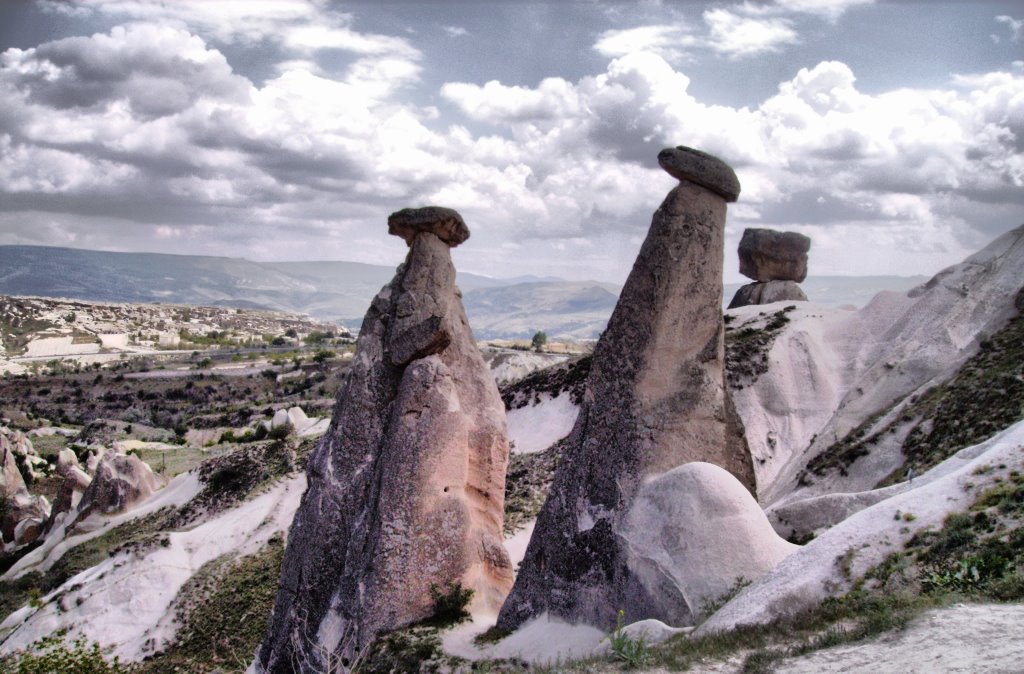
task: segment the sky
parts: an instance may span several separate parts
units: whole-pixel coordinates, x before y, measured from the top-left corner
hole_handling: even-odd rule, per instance
[[[623,282],[632,265],[656,208],[676,182],[656,165],[659,149],[683,144],[715,154],[735,168],[743,189],[726,223],[726,283],[739,281],[736,245],[747,226],[799,231],[811,237],[810,275],[934,274],[1024,221],[1024,3],[1016,1],[747,0],[743,2],[437,0],[432,2],[284,0],[80,0],[0,3],[0,243],[284,260],[344,260],[395,265],[406,255],[404,242],[386,234],[387,214],[401,208],[435,204],[460,210],[472,237],[452,253],[459,270],[500,277],[528,275]]]

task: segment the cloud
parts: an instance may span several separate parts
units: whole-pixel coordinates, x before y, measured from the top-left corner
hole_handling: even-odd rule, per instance
[[[116,28],[108,34],[63,39],[26,50],[11,49],[0,55],[0,65],[4,70],[6,82],[31,100],[56,109],[82,109],[110,103],[124,103],[132,113],[145,118],[164,116],[186,109],[201,97],[242,100],[249,92],[249,81],[235,75],[222,54],[207,48],[202,40],[180,29],[141,24]]]
[[[459,26],[449,25],[445,25],[447,26],[442,26],[442,30],[450,36],[454,38],[459,37],[465,36],[469,34],[468,30],[463,27]]]
[[[88,13],[163,25],[171,25],[189,29],[227,43],[245,43],[258,42],[278,36],[295,28],[346,21],[351,17],[344,14],[325,15],[319,3],[311,0],[267,0],[211,2],[207,0],[176,0],[172,3],[161,0],[78,0],[74,3],[62,2],[43,2],[42,7],[50,11],[81,17]]]
[[[347,27],[332,27],[321,25],[302,25],[285,30],[282,34],[281,43],[287,48],[308,52],[326,49],[342,50],[364,55],[385,55],[413,60],[420,58],[420,52],[409,44],[406,39],[376,34],[359,33]]]
[[[810,14],[820,16],[834,22],[848,10],[853,7],[874,4],[875,0],[775,0],[774,4],[780,11]]]
[[[1013,43],[1020,42],[1024,36],[1024,20],[1019,20],[1007,15],[1000,15],[994,18],[997,22],[1006,24],[1010,31],[1010,38]],[[998,43],[1000,37],[993,35],[993,39]]]
[[[882,257],[850,263],[851,252],[881,245],[903,246],[905,273],[931,271],[1019,221],[1024,196],[1024,70],[957,75],[936,88],[862,92],[853,67],[829,60],[796,70],[771,95],[744,108],[709,104],[691,91],[690,78],[666,46],[688,34],[655,26],[602,33],[594,49],[613,57],[601,71],[577,78],[547,77],[533,84],[446,82],[427,106],[411,102],[406,91],[429,66],[410,43],[353,32],[351,17],[334,21],[327,32],[305,34],[307,47],[290,50],[267,81],[256,83],[237,73],[215,45],[183,26],[134,23],[87,37],[70,38],[0,53],[0,228],[5,242],[48,240],[109,248],[141,246],[157,237],[168,252],[190,252],[203,240],[207,251],[258,258],[334,258],[393,263],[405,252],[382,227],[386,213],[405,206],[433,203],[459,208],[473,231],[473,248],[456,250],[461,268],[490,274],[555,273],[580,278],[604,272],[614,281],[627,271],[653,211],[673,183],[654,160],[660,148],[684,143],[716,154],[735,166],[743,186],[739,204],[730,207],[729,234],[735,239],[746,225],[797,229],[814,236],[817,271],[882,271]],[[343,37],[349,58],[333,69],[316,60],[328,38]],[[510,241],[531,255],[508,254]]]
[[[655,53],[671,62],[683,60],[684,48],[698,46],[701,42],[697,37],[687,32],[682,25],[650,25],[626,29],[616,29],[608,30],[601,34],[593,48],[599,53],[608,57],[618,57],[641,51]]]
[[[751,56],[766,52],[778,52],[785,46],[797,43],[799,38],[790,20],[782,18],[775,18],[744,16],[725,9],[718,8],[704,11],[703,17],[709,28],[709,43],[711,48],[732,58],[738,58]]]
[[[1024,159],[1018,140],[1024,136],[1024,75],[997,73],[955,77],[941,90],[900,89],[869,95],[858,90],[853,70],[842,62],[828,61],[800,70],[755,109],[707,105],[688,93],[689,79],[655,53],[632,53],[611,62],[605,73],[573,82],[549,80],[534,88],[508,86],[492,81],[482,87],[466,83],[446,85],[441,93],[472,119],[508,129],[515,143],[517,159],[539,180],[528,188],[543,196],[544,216],[562,218],[535,235],[569,236],[571,218],[588,220],[588,230],[598,236],[650,208],[660,187],[640,196],[626,187],[639,170],[653,171],[653,157],[661,147],[683,143],[720,155],[736,167],[744,187],[739,206],[729,210],[735,225],[820,228],[843,227],[845,231],[899,228],[906,232],[917,231],[929,242],[940,229],[946,243],[941,251],[920,249],[919,265],[967,251],[964,244],[954,245],[953,231],[970,232],[972,225],[998,234],[997,216],[1023,207]],[[985,222],[966,220],[964,203],[989,203]],[[552,212],[551,204],[571,188],[577,205]],[[576,177],[585,165],[588,177],[606,171],[601,191]],[[821,262],[841,266],[841,246],[821,258]],[[979,230],[963,237],[975,246],[988,237]],[[605,214],[615,204],[614,216]]]

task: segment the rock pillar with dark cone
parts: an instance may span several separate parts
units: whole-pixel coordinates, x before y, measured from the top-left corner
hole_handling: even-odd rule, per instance
[[[307,472],[309,484],[290,530],[276,602],[264,642],[257,656],[256,672],[324,672],[328,659],[349,655],[379,634],[429,617],[434,609],[430,587],[458,583],[473,590],[475,607],[496,611],[512,585],[512,569],[502,539],[505,477],[509,452],[503,403],[469,328],[456,283],[449,249],[468,239],[469,232],[457,211],[431,207],[399,211],[389,216],[389,232],[404,239],[411,249],[393,280],[378,293],[364,319],[352,364],[339,392],[330,428],[311,456]]]
[[[741,425],[725,386],[722,305],[722,274],[726,203],[735,201],[741,188],[733,170],[719,159],[687,147],[665,149],[657,156],[661,167],[680,181],[655,212],[650,229],[606,329],[596,347],[583,404],[535,528],[514,587],[499,616],[498,627],[510,630],[543,613],[608,629],[614,627],[618,610],[624,610],[627,622],[653,617],[674,625],[692,623],[692,611],[671,589],[642,580],[630,558],[629,541],[622,526],[640,484],[687,462],[703,461],[721,466],[754,492],[754,472]]]

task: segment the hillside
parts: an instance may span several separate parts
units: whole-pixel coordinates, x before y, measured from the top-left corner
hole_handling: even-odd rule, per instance
[[[0,295],[54,297],[106,302],[141,303],[154,302],[261,309],[305,313],[318,320],[337,322],[356,332],[370,301],[395,272],[392,267],[342,261],[255,262],[239,258],[170,255],[153,253],[120,253],[66,248],[0,245]],[[622,287],[612,283],[525,277],[500,279],[459,272],[457,280],[471,324],[479,338],[527,338],[540,329],[557,338],[593,339],[601,333]],[[826,306],[863,305],[879,290],[901,291],[923,282],[923,278],[890,276],[868,277],[831,277],[808,278],[802,285],[813,301]],[[724,300],[727,304],[740,284],[725,284]]]

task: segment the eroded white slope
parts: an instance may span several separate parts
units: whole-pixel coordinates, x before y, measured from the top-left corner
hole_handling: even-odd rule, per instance
[[[0,652],[5,653],[24,648],[39,638],[66,628],[69,641],[81,636],[97,643],[125,661],[136,661],[148,654],[161,650],[174,636],[176,628],[170,608],[181,587],[206,563],[223,555],[243,556],[257,552],[273,536],[288,530],[306,485],[303,474],[279,482],[266,492],[227,511],[190,530],[165,534],[166,544],[140,554],[124,551],[76,575],[42,599],[40,607],[27,606],[8,617],[0,626],[0,634],[7,634],[0,646]]]
[[[572,397],[568,392],[564,392],[553,398],[548,394],[541,394],[536,404],[531,403],[519,408],[507,412],[508,437],[512,445],[512,451],[518,453],[528,453],[542,451],[568,435],[571,431],[578,415],[579,409],[572,401]]]
[[[869,488],[900,463],[899,456],[873,457],[877,464],[804,486],[798,485],[798,477],[809,461],[857,426],[909,396],[947,378],[976,351],[979,340],[999,329],[1015,313],[1014,299],[1024,280],[1024,225],[1008,233],[963,262],[939,273],[931,281],[907,293],[881,292],[863,309],[847,312],[802,303],[789,315],[791,321],[775,340],[769,353],[770,369],[753,384],[733,393],[738,411],[745,424],[757,474],[759,498],[764,505],[836,491],[861,491]],[[737,326],[759,312],[779,311],[790,302],[734,310]]]
[[[849,588],[851,578],[858,578],[894,551],[903,549],[907,541],[923,528],[940,528],[948,513],[964,511],[974,502],[979,492],[989,487],[997,478],[1005,480],[1011,470],[1024,470],[1024,424],[1024,420],[983,443],[964,449],[915,481],[913,486],[855,514],[831,528],[785,559],[767,575],[746,588],[711,617],[696,633],[703,634],[732,629],[740,625],[766,623],[783,616],[792,616],[815,605],[828,596],[840,594]],[[914,519],[901,518],[897,513],[911,513]]]

